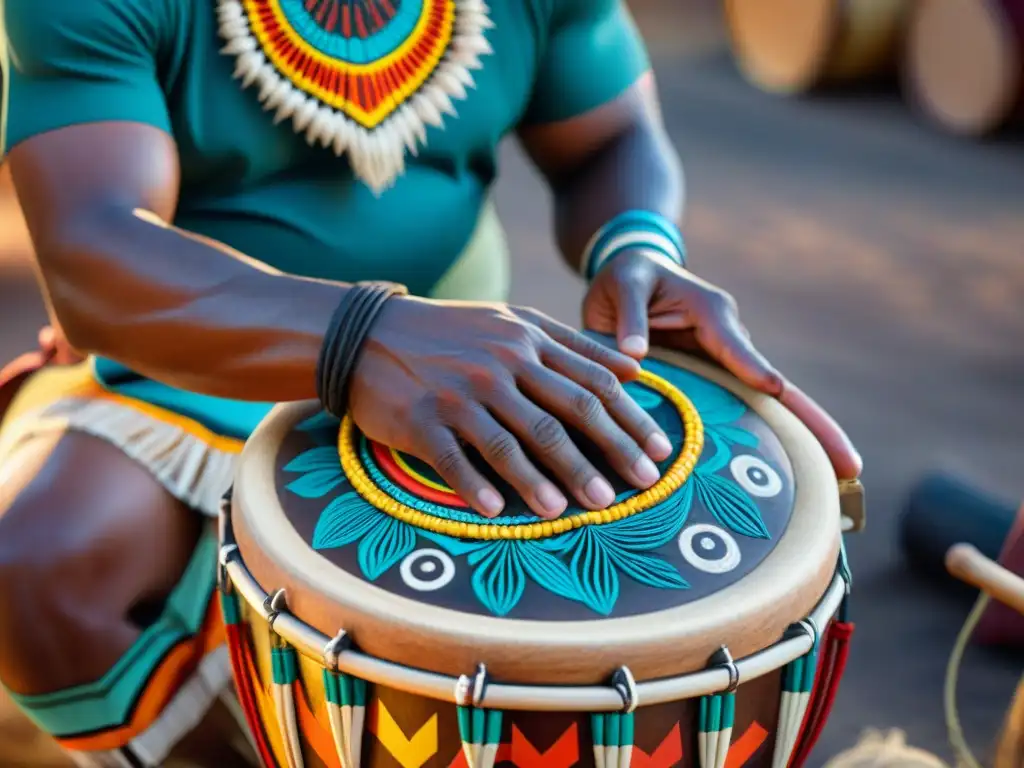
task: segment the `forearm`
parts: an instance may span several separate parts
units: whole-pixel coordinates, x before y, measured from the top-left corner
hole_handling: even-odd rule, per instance
[[[678,223],[682,216],[684,201],[684,179],[680,161],[663,129],[651,118],[634,123],[614,137],[575,171],[554,182],[556,239],[561,253],[573,270],[578,270],[585,247],[595,232],[618,214],[631,210],[651,211]]]
[[[238,399],[279,402],[315,398],[315,371],[323,335],[346,289],[345,285],[301,279],[275,272],[219,244],[167,226],[149,216],[121,209],[90,215],[86,224],[67,226],[60,242],[40,243],[39,260],[51,304],[72,345],[81,351],[109,357],[154,380],[195,392]]]

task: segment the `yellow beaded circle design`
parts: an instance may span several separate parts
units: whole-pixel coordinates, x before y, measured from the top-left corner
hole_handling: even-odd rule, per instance
[[[348,414],[342,420],[338,441],[338,451],[344,474],[354,489],[373,507],[417,528],[458,538],[486,540],[501,539],[542,539],[587,525],[599,525],[623,519],[651,508],[666,500],[687,481],[702,453],[704,442],[704,427],[697,409],[686,395],[663,378],[647,371],[641,371],[639,383],[658,392],[676,408],[684,426],[684,444],[677,457],[655,485],[630,498],[602,510],[584,511],[554,520],[508,525],[468,523],[436,517],[402,504],[378,488],[372,481],[359,460],[355,442],[355,423]]]

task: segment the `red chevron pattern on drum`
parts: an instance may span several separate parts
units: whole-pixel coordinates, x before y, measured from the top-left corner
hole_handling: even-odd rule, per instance
[[[637,747],[633,746],[630,768],[671,768],[681,762],[683,758],[683,751],[680,724],[676,723],[670,731],[654,751],[649,755]]]

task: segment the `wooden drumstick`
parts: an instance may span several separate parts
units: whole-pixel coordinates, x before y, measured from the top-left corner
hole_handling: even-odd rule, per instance
[[[993,598],[1024,614],[1024,579],[985,556],[970,544],[961,543],[953,546],[947,551],[946,566],[949,573],[958,579],[987,593]]]

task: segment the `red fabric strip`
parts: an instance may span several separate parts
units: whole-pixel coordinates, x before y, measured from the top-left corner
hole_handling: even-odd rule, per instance
[[[808,759],[822,732],[830,714],[848,658],[849,644],[855,625],[849,622],[832,621],[826,633],[823,652],[821,656],[814,687],[795,750],[789,764],[789,768],[801,768]]]
[[[249,670],[252,665],[248,657],[249,653],[248,643],[243,633],[246,629],[244,624],[226,626],[227,639],[236,691],[256,746],[259,758],[265,768],[280,768],[267,741],[260,718],[252,687],[252,681],[249,675]]]

